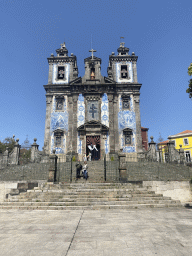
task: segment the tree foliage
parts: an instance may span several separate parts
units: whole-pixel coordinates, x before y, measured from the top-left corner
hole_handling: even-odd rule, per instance
[[[186,92],[189,93],[189,98],[192,98],[192,79],[190,79],[189,82],[189,88],[187,88]],[[188,68],[188,75],[191,76],[192,76],[192,62]]]
[[[15,140],[13,138],[9,137],[8,137],[4,139],[2,143],[0,140],[0,153],[4,153],[6,149],[7,146],[8,148],[8,152],[10,153],[13,149],[14,148]]]

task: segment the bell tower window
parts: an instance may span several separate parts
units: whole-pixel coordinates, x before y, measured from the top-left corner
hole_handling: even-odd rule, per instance
[[[126,128],[123,132],[124,138],[124,144],[125,146],[129,146],[132,145],[132,138],[133,134],[131,130],[127,128],[127,130]]]
[[[122,98],[122,109],[125,110],[129,110],[130,108],[130,96],[126,95],[123,95]]]
[[[60,79],[64,79],[65,77],[65,67],[63,66],[58,66],[58,77],[56,78]]]
[[[95,68],[91,68],[91,78],[90,76],[91,80],[95,80]]]
[[[56,110],[59,111],[63,111],[64,99],[65,98],[56,98]]]
[[[62,143],[63,133],[62,131],[56,131],[54,134],[54,140],[55,144],[54,142],[55,146],[56,147],[62,147]]]
[[[128,66],[126,65],[121,65],[121,79],[128,79]]]

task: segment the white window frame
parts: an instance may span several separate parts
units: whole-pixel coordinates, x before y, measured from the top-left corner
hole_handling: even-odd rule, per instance
[[[183,145],[185,146],[189,145],[189,143],[188,138],[183,138]],[[187,140],[187,144],[186,145],[185,140]]]
[[[187,162],[191,162],[191,154],[190,150],[186,150],[185,152],[184,150],[185,156],[185,158]],[[187,161],[186,154],[189,154],[189,157],[190,161]]]
[[[176,147],[176,140],[170,140],[174,142],[174,147]]]

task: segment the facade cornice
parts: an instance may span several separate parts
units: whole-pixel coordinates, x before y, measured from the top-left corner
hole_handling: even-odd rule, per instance
[[[138,57],[138,56],[123,55],[119,56],[110,55],[109,58],[109,60],[113,62],[114,61],[115,62],[130,61],[137,61]]]
[[[168,136],[168,139],[172,139],[179,138],[192,136],[192,133],[183,133],[185,134],[180,134],[172,135]]]
[[[65,57],[67,56],[63,57],[59,56],[57,57],[56,55],[55,57],[51,57],[47,58],[48,62],[49,63],[53,63],[64,62],[62,63],[69,62],[74,62],[76,60],[76,56],[69,56]]]

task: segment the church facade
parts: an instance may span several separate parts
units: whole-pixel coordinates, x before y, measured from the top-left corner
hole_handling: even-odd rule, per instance
[[[46,93],[46,114],[45,127],[44,150],[47,154],[51,154],[54,148],[60,158],[65,159],[67,154],[74,155],[81,160],[83,155],[91,152],[94,160],[103,159],[104,155],[114,155],[121,149],[128,154],[133,154],[142,151],[141,122],[140,119],[140,91],[141,85],[137,80],[137,61],[138,57],[133,53],[129,55],[129,48],[125,47],[123,42],[120,45],[117,56],[113,51],[109,58],[109,65],[107,69],[108,76],[104,78],[101,74],[101,59],[93,55],[94,49],[90,50],[91,56],[84,59],[85,67],[85,75],[79,78],[78,74],[77,59],[75,55],[68,56],[68,51],[64,43],[61,48],[56,50],[57,56],[52,55],[48,58],[49,70],[48,84],[44,86]]]

